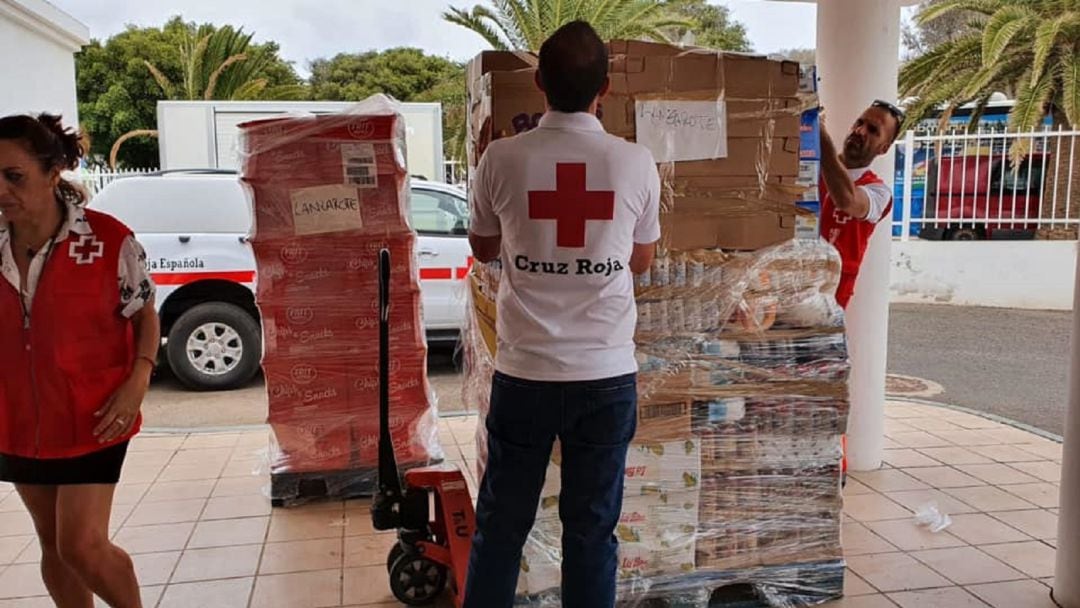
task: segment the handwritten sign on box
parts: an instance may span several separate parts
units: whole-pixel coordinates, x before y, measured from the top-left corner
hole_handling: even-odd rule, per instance
[[[727,158],[727,137],[726,104],[722,100],[702,101],[672,100],[641,100],[636,102],[636,140],[651,150],[656,162],[672,162]]]
[[[290,195],[292,205],[295,234],[299,236],[362,229],[363,225],[360,204],[359,192],[355,186],[337,185],[326,185],[293,190]]]

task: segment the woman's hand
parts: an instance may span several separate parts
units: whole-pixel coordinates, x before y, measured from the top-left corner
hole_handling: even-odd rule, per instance
[[[112,396],[102,409],[95,412],[95,416],[102,419],[93,431],[100,444],[108,443],[127,434],[131,429],[136,421],[149,386],[150,376],[152,370],[146,361],[140,359],[136,362],[131,374]]]

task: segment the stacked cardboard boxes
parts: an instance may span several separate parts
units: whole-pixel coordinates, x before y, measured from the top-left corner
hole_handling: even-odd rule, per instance
[[[681,252],[659,256],[650,272],[638,277],[638,431],[627,462],[623,517],[619,527],[621,592],[624,598],[671,597],[699,606],[685,596],[735,583],[749,583],[797,605],[837,596],[842,588],[843,561],[839,535],[842,507],[839,483],[840,434],[846,426],[848,365],[842,313],[832,297],[841,266],[835,250],[823,241],[792,240],[751,253]],[[557,515],[558,467],[551,465],[537,516],[537,527],[526,546],[519,591],[539,606],[558,606],[559,529]],[[469,358],[466,400],[486,414],[494,331],[492,295],[500,277],[497,267],[481,266],[473,276],[474,311],[467,334]],[[674,505],[697,505],[692,534],[689,522]],[[665,497],[662,510],[641,509],[640,501]],[[673,281],[687,261],[700,267]],[[485,448],[483,434],[477,436],[481,465]],[[693,551],[693,567],[684,557]],[[707,605],[708,593],[696,598]]]
[[[757,56],[717,52],[636,41],[611,41],[611,87],[597,114],[608,132],[649,146],[660,165],[665,185],[662,205],[665,246],[682,251],[714,247],[750,251],[794,237],[796,203],[804,189],[798,185],[801,111],[816,101],[801,83],[798,63],[773,61]],[[545,109],[544,99],[534,83],[536,58],[528,53],[488,51],[475,58],[468,67],[469,139],[469,163],[475,166],[490,140],[511,136],[535,128]]]
[[[714,589],[744,582],[790,606],[817,603],[842,593],[843,564],[840,543],[839,435],[846,426],[848,366],[842,314],[833,297],[841,266],[835,250],[825,242],[792,240],[799,198],[800,114],[817,102],[801,81],[798,65],[756,57],[646,43],[610,42],[612,90],[602,101],[599,118],[609,132],[648,146],[657,160],[663,185],[661,250],[650,272],[637,278],[639,425],[627,467],[625,506],[619,528],[621,597],[630,600],[657,597],[705,606]],[[488,142],[535,128],[545,107],[533,83],[535,59],[529,54],[488,52],[469,64],[470,163],[477,162]],[[484,416],[496,339],[494,325],[500,268],[498,263],[473,267],[465,399]],[[556,499],[549,481],[524,558],[520,591],[537,605],[558,605],[559,534]],[[643,467],[635,460],[659,445],[668,459],[680,452],[678,467]],[[633,478],[639,473],[651,476],[654,493],[643,493]],[[481,465],[486,451],[482,432],[477,436]]]
[[[619,541],[618,579],[628,582],[683,575],[694,572],[696,534],[699,518],[701,463],[699,442],[691,437],[683,440],[666,442],[636,441],[629,451],[624,481],[625,491],[623,509],[615,533]],[[559,448],[557,444],[546,475],[534,526],[523,555],[518,593],[546,598],[545,602],[558,604],[558,596],[552,592],[559,588],[560,578],[562,526],[559,519],[560,467]]]
[[[368,113],[262,120],[241,125],[244,158],[242,178],[251,190],[254,219],[253,245],[258,273],[257,300],[262,319],[269,417],[276,441],[272,464],[273,476],[293,483],[274,484],[276,501],[302,500],[300,478],[322,480],[327,495],[360,492],[374,485],[378,431],[378,309],[377,256],[382,247],[391,251],[390,361],[392,414],[391,425],[399,459],[407,463],[427,462],[437,452],[431,395],[426,376],[426,347],[420,315],[421,300],[413,252],[415,240],[408,223],[407,172],[403,164],[403,123],[388,105],[372,101]]]

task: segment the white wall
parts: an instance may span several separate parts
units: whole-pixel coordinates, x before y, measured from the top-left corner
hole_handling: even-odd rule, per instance
[[[215,154],[213,106],[209,104],[164,104],[159,102],[157,106],[157,120],[160,169],[196,168],[215,168]]]
[[[1072,241],[1007,241],[945,242],[912,240],[906,242],[894,241],[892,248],[890,281],[891,301],[898,303],[924,303],[1053,310],[1072,310],[1077,256],[1077,243]]]
[[[40,7],[33,3],[0,0],[0,76],[0,116],[18,113],[38,113],[44,111],[63,114],[65,124],[78,125],[74,56],[78,41],[72,42],[66,33],[52,33],[55,25],[48,20],[54,18],[61,20],[63,27],[71,28],[81,26],[58,11],[47,5]]]

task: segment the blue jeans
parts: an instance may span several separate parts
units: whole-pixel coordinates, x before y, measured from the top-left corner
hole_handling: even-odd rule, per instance
[[[496,373],[493,379],[490,410],[485,421],[488,439],[488,461],[479,491],[476,528],[467,575],[465,608],[507,608],[513,605],[524,543],[533,525],[555,437],[561,441],[561,489],[559,511],[563,527],[562,604],[565,608],[609,608],[614,605],[617,564],[617,541],[613,534],[621,511],[626,454],[636,429],[636,375],[582,382],[539,382],[523,380]]]

